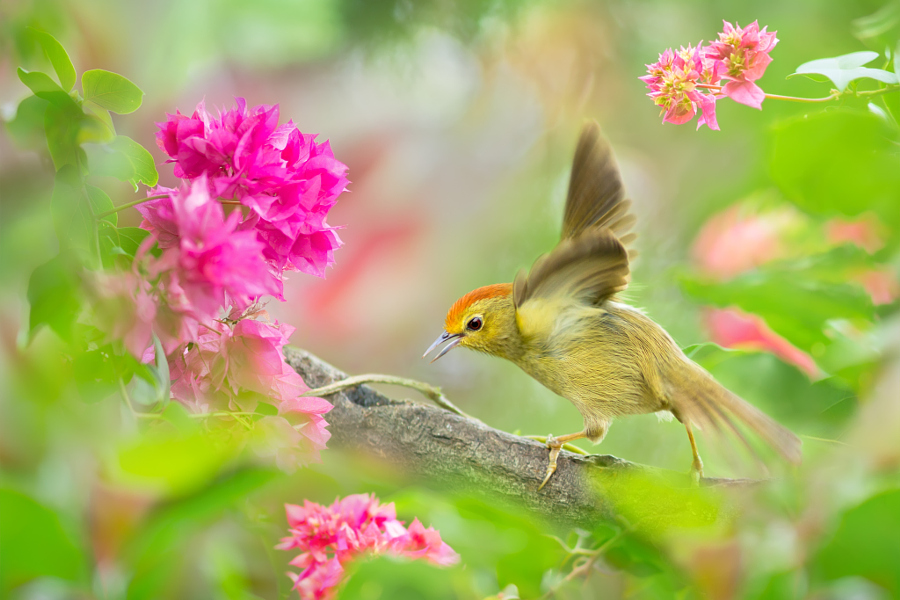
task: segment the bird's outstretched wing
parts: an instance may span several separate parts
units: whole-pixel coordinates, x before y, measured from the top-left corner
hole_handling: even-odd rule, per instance
[[[538,258],[527,275],[522,270],[517,276],[513,286],[513,299],[518,310],[529,300],[538,299],[552,302],[556,301],[575,302],[591,305],[600,305],[612,295],[625,289],[629,279],[628,252],[612,231],[606,227],[588,229],[575,237],[562,240],[553,251]]]
[[[517,311],[531,299],[543,300],[542,304],[561,302],[574,302],[589,305],[600,305],[614,294],[625,289],[630,278],[629,259],[631,255],[627,246],[636,236],[628,232],[636,219],[627,212],[631,202],[626,200],[623,185],[609,145],[601,136],[599,125],[595,121],[584,125],[575,153],[563,223],[562,239],[553,251],[540,257],[527,275],[523,272],[518,273],[513,288],[513,298]]]
[[[636,218],[628,212],[631,204],[625,197],[625,193],[619,170],[609,145],[602,136],[599,125],[592,121],[583,127],[577,147],[571,172],[562,230],[561,240],[570,239],[591,228],[608,228],[627,249],[637,235],[629,232]]]

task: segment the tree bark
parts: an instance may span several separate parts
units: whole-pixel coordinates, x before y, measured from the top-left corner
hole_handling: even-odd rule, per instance
[[[629,472],[641,472],[685,488],[691,483],[686,474],[637,465],[610,455],[580,455],[563,450],[558,458],[558,469],[544,488],[538,491],[548,463],[548,448],[539,442],[507,433],[436,407],[391,399],[363,384],[327,396],[334,407],[327,415],[331,435],[328,448],[351,451],[378,458],[429,484],[523,507],[561,525],[589,527],[602,519],[616,519],[615,499]],[[311,387],[318,388],[346,378],[345,374],[306,351],[289,347],[285,349],[287,361]],[[754,485],[753,480],[704,479],[701,485],[721,487]]]

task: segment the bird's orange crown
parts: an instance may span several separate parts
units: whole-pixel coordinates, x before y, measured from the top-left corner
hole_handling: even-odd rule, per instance
[[[499,297],[509,296],[512,292],[513,287],[511,283],[501,283],[481,287],[466,294],[457,300],[448,311],[445,322],[445,329],[449,332],[462,329],[462,325],[461,321],[467,309],[474,303],[480,300]]]

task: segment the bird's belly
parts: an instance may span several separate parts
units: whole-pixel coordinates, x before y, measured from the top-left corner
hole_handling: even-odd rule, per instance
[[[634,364],[624,364],[616,360],[594,355],[580,356],[570,355],[556,357],[545,356],[526,365],[520,365],[525,371],[553,392],[571,401],[586,418],[608,418],[622,415],[654,412],[663,408],[657,399],[650,396],[641,374]]]

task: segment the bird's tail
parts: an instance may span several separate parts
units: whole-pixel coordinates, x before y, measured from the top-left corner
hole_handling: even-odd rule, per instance
[[[745,435],[743,428],[753,432],[791,464],[797,465],[801,463],[801,441],[797,436],[758,409],[724,387],[702,368],[686,358],[669,379],[672,384],[669,394],[673,412],[680,420],[689,422],[706,431],[734,434],[755,455],[754,449]]]

